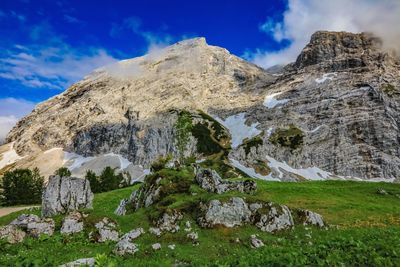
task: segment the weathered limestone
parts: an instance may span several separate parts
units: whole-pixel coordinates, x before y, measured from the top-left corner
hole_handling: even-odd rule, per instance
[[[26,233],[16,226],[14,225],[9,225],[1,227],[0,228],[0,239],[6,239],[8,243],[13,244],[18,243],[23,241],[26,235]]]
[[[83,221],[83,217],[81,213],[76,211],[69,213],[64,219],[60,230],[61,234],[71,234],[78,233],[82,231],[83,231],[84,224]]]
[[[96,231],[91,233],[90,236],[97,242],[104,242],[109,240],[112,241],[118,241],[119,237],[119,233],[117,229],[117,225],[110,219],[106,217],[105,216],[102,220],[95,224]]]
[[[165,212],[155,223],[156,227],[162,232],[168,231],[173,233],[179,231],[180,228],[178,224],[179,222],[183,217],[182,213],[178,211],[174,210],[170,213]]]
[[[71,177],[67,177],[51,176],[49,180],[48,184],[43,195],[42,204],[42,215],[46,217],[53,216],[57,214],[64,214],[68,212],[80,209],[87,208],[92,208],[92,203],[94,195],[91,190],[89,181],[85,179]]]

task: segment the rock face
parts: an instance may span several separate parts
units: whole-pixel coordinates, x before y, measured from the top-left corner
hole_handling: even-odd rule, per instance
[[[243,193],[254,193],[257,188],[256,182],[250,180],[242,181],[238,182],[224,181],[222,179],[219,175],[215,170],[200,168],[202,167],[196,167],[196,180],[199,185],[204,189],[210,192],[221,194],[230,191],[237,191]]]
[[[89,181],[85,179],[76,178],[72,177],[65,177],[53,176],[49,178],[49,182],[43,195],[42,204],[42,215],[46,217],[53,216],[57,214],[64,214],[68,212],[84,208],[92,208],[92,203],[94,195],[91,190]]]
[[[21,120],[7,137],[7,142],[14,142],[14,148],[20,156],[43,155],[44,151],[58,147],[81,156],[103,156],[111,153],[120,155],[135,166],[149,167],[150,163],[161,155],[172,154],[177,156],[175,123],[178,117],[178,110],[187,110],[194,113],[200,110],[213,117],[229,129],[233,142],[228,159],[242,165],[241,169],[252,177],[290,181],[309,179],[327,179],[340,177],[348,179],[399,181],[400,173],[400,81],[400,61],[398,57],[380,50],[380,40],[368,34],[356,34],[340,32],[316,32],[295,62],[285,67],[279,75],[270,75],[265,71],[230,54],[225,49],[207,45],[203,37],[181,42],[164,49],[158,53],[123,61],[111,66],[99,69],[61,94],[37,106],[31,114]],[[197,147],[198,140],[192,135],[184,153],[203,158]],[[25,160],[18,158],[15,167]]]

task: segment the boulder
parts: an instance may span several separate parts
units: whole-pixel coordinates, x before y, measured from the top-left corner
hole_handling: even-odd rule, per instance
[[[168,231],[173,233],[179,231],[180,228],[178,224],[179,222],[183,217],[182,213],[176,210],[172,210],[170,213],[166,212],[157,220],[155,224],[160,230],[162,232]]]
[[[263,240],[262,242],[260,239],[258,239],[256,235],[251,235],[250,239],[250,243],[252,248],[259,248],[264,246]]]
[[[29,223],[37,222],[35,223],[37,223],[41,221],[41,220],[37,215],[31,214],[22,214],[20,215],[9,224],[12,225],[13,225],[25,230],[26,230]]]
[[[45,234],[51,236],[53,235],[55,227],[55,223],[53,219],[48,218],[44,218],[39,222],[32,222],[28,223],[26,231],[30,236],[38,238],[40,235]]]
[[[26,233],[14,225],[6,225],[8,226],[0,227],[0,239],[6,239],[8,243],[13,244],[18,243],[23,241],[26,235]]]
[[[95,259],[93,258],[81,258],[83,259],[78,259],[74,261],[58,266],[61,267],[73,267],[84,266],[93,267],[95,264]]]
[[[259,212],[259,209],[257,212],[259,220],[255,220],[255,225],[262,231],[273,232],[282,230],[291,229],[294,225],[293,217],[288,207],[283,205],[279,205],[272,203],[267,203],[263,205],[267,212]]]
[[[300,224],[307,225],[311,225],[320,227],[324,227],[325,225],[323,218],[320,214],[308,210],[300,209],[296,209],[295,212],[297,216],[296,217],[296,222]]]
[[[218,200],[211,200],[208,205],[201,205],[200,209],[203,215],[198,218],[199,225],[203,227],[212,227],[216,225],[222,225],[228,227],[239,226],[249,222],[252,214],[245,201],[241,198],[237,197],[233,197],[229,202],[223,203]]]
[[[94,195],[91,190],[89,181],[85,179],[70,177],[50,176],[48,184],[44,192],[42,202],[42,216],[47,217],[53,216],[57,214],[64,214],[68,212],[80,209],[87,208],[92,208],[92,203]]]
[[[78,233],[82,231],[84,226],[82,219],[84,218],[80,212],[75,211],[73,212],[72,212],[67,216],[63,219],[62,226],[60,230],[61,234],[69,234]]]
[[[119,234],[117,230],[117,225],[110,219],[106,217],[105,216],[102,220],[95,224],[96,231],[91,233],[91,237],[97,242],[114,241],[118,241],[119,237]]]
[[[257,187],[256,182],[249,180],[237,182],[228,181],[224,181],[215,170],[207,169],[196,166],[195,171],[195,175],[196,181],[201,187],[209,192],[220,194],[230,191],[238,191],[242,193],[252,193],[256,191]]]

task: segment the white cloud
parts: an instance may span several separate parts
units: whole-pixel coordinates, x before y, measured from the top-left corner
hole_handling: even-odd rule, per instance
[[[284,40],[288,40],[291,44],[286,48],[279,51],[264,51],[260,49],[252,53],[247,52],[245,56],[257,64],[264,67],[269,67],[278,64],[286,64],[294,61],[303,48],[309,41],[311,35],[318,30],[343,31],[356,32],[372,32],[383,40],[386,48],[400,50],[400,14],[400,0],[354,0],[350,1],[346,0],[325,1],[317,0],[289,0],[288,4],[288,8],[284,14],[283,21],[275,21],[268,19],[264,24],[260,26],[260,30],[272,36],[278,42]]]
[[[9,98],[0,99],[0,144],[2,144],[7,134],[17,122],[19,118],[23,117],[27,114],[34,108],[35,104],[32,102],[21,99]]]
[[[25,86],[38,88],[43,87],[47,88],[62,89],[81,79],[96,68],[118,61],[102,48],[86,46],[73,47],[64,41],[63,37],[54,32],[51,25],[43,21],[42,23],[29,27],[29,36],[31,41],[27,43],[14,45],[8,49],[0,50],[0,78],[18,81]]]

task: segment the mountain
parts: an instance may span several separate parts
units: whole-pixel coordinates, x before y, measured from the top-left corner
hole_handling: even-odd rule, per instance
[[[195,155],[199,161],[218,157],[222,166],[233,166],[250,176],[269,180],[350,179],[400,181],[399,91],[400,61],[390,53],[382,51],[380,40],[367,33],[356,34],[341,32],[316,32],[295,62],[286,66],[277,74],[272,74],[231,54],[225,49],[208,45],[204,38],[186,40],[141,57],[122,61],[97,70],[59,95],[39,105],[13,128],[5,140],[9,143],[1,148],[0,169],[38,166],[46,176],[61,166],[67,166],[75,176],[83,176],[86,170],[92,169],[98,172],[106,165],[118,168],[133,181],[141,179],[148,170],[151,162],[161,155],[178,155],[176,121],[185,113],[189,113],[193,127],[186,149],[185,155]]]

